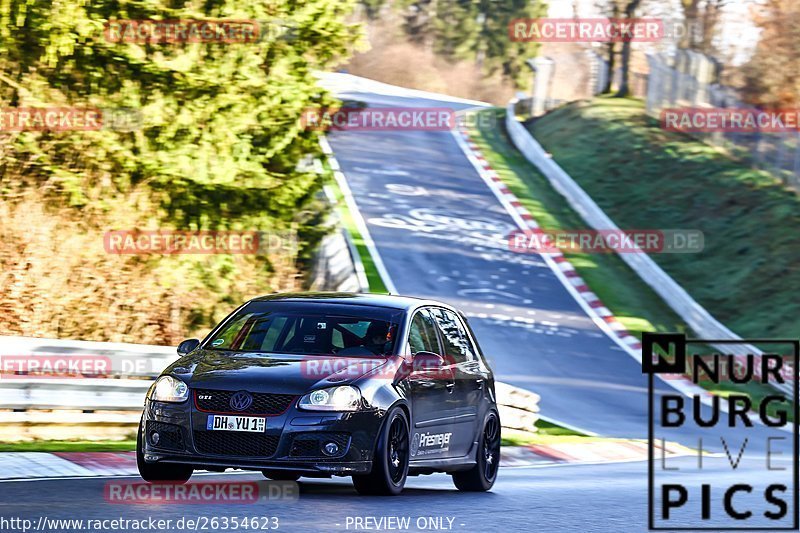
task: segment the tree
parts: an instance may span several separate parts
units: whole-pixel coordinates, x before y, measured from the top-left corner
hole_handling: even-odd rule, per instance
[[[529,77],[525,61],[535,56],[539,47],[538,43],[520,42],[509,39],[508,26],[512,20],[542,17],[546,11],[544,3],[538,0],[405,0],[400,4],[405,10],[404,30],[412,41],[425,44],[442,56],[449,59],[474,61],[488,74],[500,72],[521,87],[527,83]]]
[[[608,75],[606,78],[605,85],[602,91],[603,94],[609,94],[612,92],[613,76],[616,64],[617,43],[611,39],[606,45]],[[610,11],[610,18],[615,19],[619,18],[619,5],[617,1],[612,1],[608,7]]]
[[[71,204],[94,208],[89,198],[125,193],[144,183],[172,219],[202,226],[228,224],[230,220],[261,220],[257,225],[291,221],[298,205],[308,200],[320,186],[317,176],[296,170],[301,157],[318,151],[318,132],[301,129],[298,119],[305,108],[326,104],[328,98],[318,87],[313,72],[338,61],[358,37],[358,29],[345,22],[356,2],[336,0],[310,0],[306,2],[250,3],[222,0],[186,5],[166,1],[100,0],[62,4],[39,0],[11,0],[0,4],[0,100],[15,105],[77,105],[101,107],[127,107],[142,111],[143,128],[134,132],[26,133],[19,136],[15,149],[20,166],[0,166],[0,177],[21,176],[31,184],[50,187],[67,195]],[[258,21],[260,39],[245,43],[113,43],[104,35],[104,25],[112,19],[233,19]],[[278,28],[290,28],[289,33],[279,33]]]
[[[754,104],[775,109],[797,107],[800,97],[800,81],[797,76],[800,63],[800,4],[794,0],[767,0],[760,11],[756,15],[755,21],[761,29],[761,35],[755,51],[748,63],[742,68],[744,80],[743,94],[748,101]]]
[[[625,20],[634,18],[636,11],[640,6],[641,0],[603,0],[596,5],[610,19],[621,22]],[[630,40],[624,40],[619,55],[621,75],[620,80],[620,85],[615,96],[623,97],[630,95],[629,80],[629,69],[631,50],[631,44]],[[606,49],[608,64],[608,77],[602,93],[611,93],[615,69],[618,47],[617,42],[611,41],[606,44]]]
[[[319,242],[326,205],[317,199],[323,177],[298,164],[319,152],[319,132],[303,129],[299,119],[306,108],[328,105],[332,98],[319,88],[313,71],[331,69],[359,37],[360,28],[347,22],[356,0],[278,0],[269,2],[138,0],[6,0],[0,3],[0,108],[37,106],[129,108],[142,115],[141,127],[132,130],[0,132],[0,272],[0,308],[5,333],[171,344],[188,332],[200,334],[246,298],[272,291],[300,288],[301,262]],[[137,229],[262,231],[274,236],[298,233],[299,250],[260,251],[256,254],[146,255],[113,255],[103,251],[103,235],[109,230]],[[112,19],[186,20],[247,19],[258,29],[259,39],[237,43],[124,43],[105,38],[104,25]]]
[[[629,78],[629,74],[631,47],[631,40],[624,40],[622,44],[622,48],[620,61],[621,65],[621,73],[620,86],[615,96],[620,97],[625,97],[630,95]],[[642,0],[626,0],[622,12],[624,15],[624,19],[632,19]]]
[[[686,30],[678,44],[682,48],[693,49],[710,56],[717,55],[713,42],[720,21],[723,8],[728,4],[730,0],[681,0],[681,6],[683,11],[684,23]]]

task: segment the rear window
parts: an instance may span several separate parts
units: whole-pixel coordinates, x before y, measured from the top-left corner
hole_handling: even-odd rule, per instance
[[[351,306],[318,304],[311,306],[300,304],[256,302],[245,307],[228,321],[225,326],[205,341],[204,349],[259,353],[359,356],[385,356],[393,353],[402,311],[382,308],[373,309],[366,306]]]

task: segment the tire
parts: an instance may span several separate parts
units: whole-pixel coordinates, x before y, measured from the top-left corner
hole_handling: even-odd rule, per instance
[[[410,455],[409,423],[405,412],[399,407],[395,407],[387,414],[379,436],[373,458],[371,474],[352,476],[354,487],[359,494],[366,495],[399,495],[402,491],[406,481],[408,473]]]
[[[484,422],[479,442],[476,465],[469,470],[461,472],[453,472],[452,477],[455,485],[460,491],[483,492],[490,490],[496,481],[499,466],[501,437],[500,432],[500,423],[498,415],[492,411],[487,416]]]
[[[277,481],[296,481],[302,476],[298,473],[290,471],[272,470],[263,470],[262,473],[265,478]]]
[[[171,482],[181,484],[186,483],[190,478],[193,472],[193,468],[189,465],[185,465],[166,463],[145,463],[143,450],[144,446],[144,436],[143,431],[144,419],[140,420],[137,436],[136,453],[137,465],[140,476],[147,482]]]

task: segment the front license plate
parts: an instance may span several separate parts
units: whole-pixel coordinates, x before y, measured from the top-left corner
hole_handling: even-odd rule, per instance
[[[266,419],[259,417],[236,416],[222,415],[208,415],[207,422],[207,430],[232,431],[255,432],[264,432],[266,427]]]

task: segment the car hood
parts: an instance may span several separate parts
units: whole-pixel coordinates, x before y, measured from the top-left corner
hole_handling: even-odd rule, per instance
[[[246,390],[253,392],[269,392],[299,395],[316,388],[346,384],[386,364],[387,359],[374,357],[331,356],[226,352],[211,350],[199,350],[171,364],[165,371],[183,380],[193,389]]]

